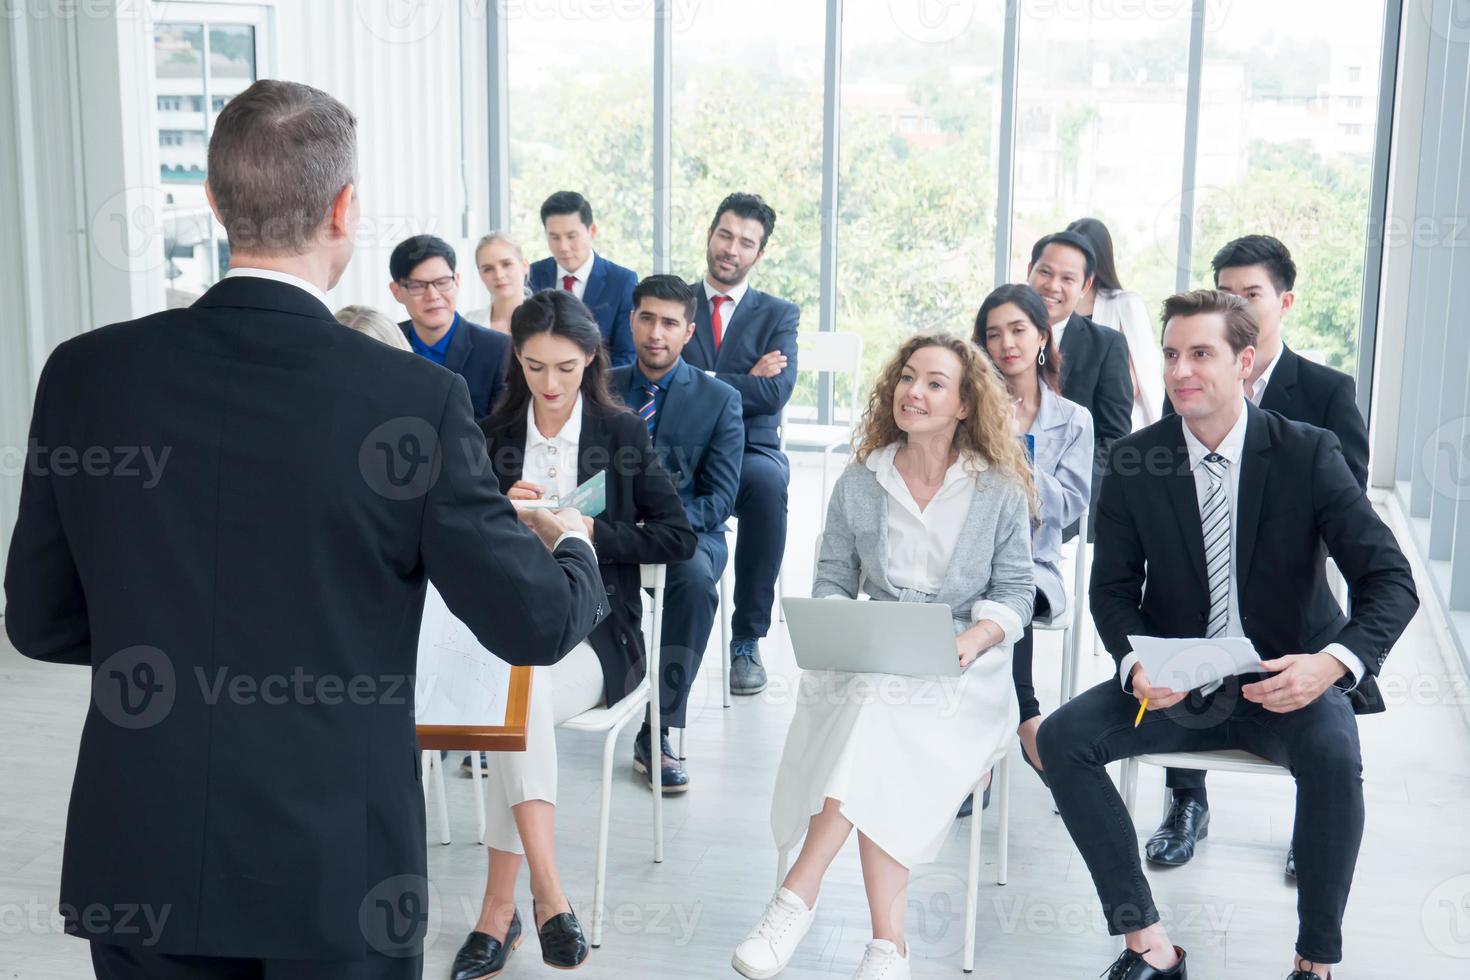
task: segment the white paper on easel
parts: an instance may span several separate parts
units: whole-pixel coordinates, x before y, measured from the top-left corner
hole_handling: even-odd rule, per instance
[[[1213,687],[1226,677],[1260,671],[1260,657],[1249,639],[1241,637],[1189,638],[1165,638],[1128,635],[1133,652],[1138,655],[1151,686],[1177,692],[1190,691],[1207,686]]]
[[[452,614],[431,583],[427,587],[419,641],[415,693],[415,723],[419,725],[504,726],[508,705],[511,667],[481,645],[467,626]]]

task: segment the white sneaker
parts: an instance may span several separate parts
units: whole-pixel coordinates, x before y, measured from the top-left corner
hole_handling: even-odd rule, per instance
[[[779,974],[789,963],[796,949],[809,930],[814,920],[815,906],[809,909],[800,897],[784,888],[779,888],[768,904],[761,920],[737,947],[732,958],[732,966],[739,973],[750,980],[767,980]]]
[[[869,942],[857,971],[854,975],[854,980],[910,980],[911,973],[907,955],[900,955],[895,944],[888,940],[874,939]]]

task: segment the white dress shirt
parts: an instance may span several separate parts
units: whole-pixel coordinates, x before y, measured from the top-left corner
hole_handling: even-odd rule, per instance
[[[714,296],[724,295],[729,302],[721,304],[720,313],[722,329],[722,344],[730,335],[731,323],[735,312],[749,288],[748,280],[742,282],[726,292],[722,292],[710,284],[707,277],[703,283],[706,297],[710,304],[712,314],[714,306],[713,301]]]
[[[1070,315],[1059,323],[1051,325],[1052,338],[1056,349],[1060,354],[1062,342],[1064,332],[1070,321]]]
[[[573,287],[571,291],[576,298],[581,300],[584,296],[588,279],[596,258],[596,251],[589,253],[588,259],[575,271],[565,270],[558,262],[556,266],[556,280],[553,288],[562,289],[565,277],[569,275],[574,277]]]
[[[888,519],[888,580],[895,589],[910,589],[932,595],[939,593],[962,527],[967,519],[975,495],[976,481],[965,460],[959,459],[948,468],[939,490],[922,510],[894,464],[899,444],[895,443],[872,455],[867,464],[889,496]],[[983,461],[975,464],[984,469]]]
[[[1239,419],[1214,451],[1229,462],[1225,482],[1230,518],[1228,616],[1224,636],[1239,638],[1245,637],[1238,592],[1240,571],[1238,556],[1239,514],[1239,478],[1249,414],[1242,400]],[[1187,423],[1181,423],[1196,488],[1201,515],[1209,493],[1210,477],[1201,461],[1212,452],[1194,434]],[[1352,675],[1354,687],[1360,681],[1365,668],[1361,660],[1342,644],[1331,644],[1324,650],[1342,663]],[[1120,666],[1120,680],[1126,691],[1132,667],[1140,658],[1130,651],[1123,659]]]
[[[570,494],[577,486],[580,434],[582,415],[582,397],[579,393],[570,416],[557,435],[548,438],[541,433],[535,424],[534,401],[527,406],[526,441],[521,480],[544,487],[544,498],[560,500]],[[553,550],[570,537],[584,541],[595,548],[590,538],[584,531],[568,531],[561,535],[553,546]]]
[[[1284,346],[1257,380],[1253,383],[1249,395],[1250,401],[1259,408],[1263,396],[1269,384],[1271,377],[1281,360]]]
[[[228,270],[224,278],[250,277],[266,279],[291,285],[306,291],[330,310],[326,295],[315,284],[291,274],[277,271],[247,267],[235,267]]]

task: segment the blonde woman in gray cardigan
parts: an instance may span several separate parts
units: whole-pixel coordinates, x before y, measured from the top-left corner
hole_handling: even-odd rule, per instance
[[[785,967],[813,920],[824,874],[852,830],[856,827],[873,932],[856,977],[901,980],[910,976],[903,921],[909,870],[935,859],[961,801],[999,758],[1017,726],[1019,713],[1011,677],[1010,650],[1032,614],[1033,586],[1030,528],[1035,492],[1003,385],[983,353],[963,339],[946,335],[913,337],[886,364],[871,396],[855,443],[855,460],[837,480],[827,515],[812,595],[856,598],[860,589],[875,600],[943,603],[954,612],[955,655],[966,670],[956,681],[813,670],[804,673],[778,773],[770,819],[779,850],[801,850],[758,924],[734,952],[733,967],[754,980],[775,976]]]

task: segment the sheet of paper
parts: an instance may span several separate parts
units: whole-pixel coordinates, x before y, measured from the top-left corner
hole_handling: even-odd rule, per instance
[[[419,725],[504,726],[509,697],[510,666],[481,646],[467,626],[452,614],[431,583],[427,588],[419,642],[415,691],[415,723]]]
[[[1230,637],[1174,639],[1131,635],[1127,638],[1143,666],[1151,685],[1177,692],[1217,686],[1226,677],[1259,671],[1260,657],[1249,639]]]

